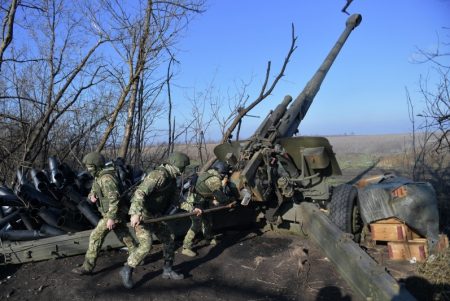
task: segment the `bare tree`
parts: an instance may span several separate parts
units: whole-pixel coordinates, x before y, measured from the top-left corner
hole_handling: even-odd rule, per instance
[[[172,78],[173,74],[171,72],[171,67],[173,62],[175,61],[174,57],[171,57],[167,68],[166,83],[167,87],[168,105],[168,146],[167,153],[172,153],[174,148],[174,135],[175,131],[173,130],[175,127],[175,116],[172,121],[172,98],[170,82]]]
[[[274,79],[270,85],[269,81],[271,70],[271,61],[268,62],[266,72],[265,79],[262,85],[260,92],[258,96],[251,104],[244,108],[238,108],[235,115],[233,120],[225,133],[222,138],[222,143],[226,142],[230,140],[234,131],[241,121],[244,116],[257,105],[263,100],[269,96],[275,88],[279,81],[283,76],[292,54],[297,48],[296,43],[297,38],[295,35],[294,26],[292,23],[291,32],[291,44],[282,66],[279,72]],[[201,167],[203,171],[207,170],[212,164],[216,158],[213,157]]]
[[[0,47],[0,70],[1,72],[1,68],[4,54],[8,46],[10,45],[13,38],[14,25],[14,21],[16,13],[16,10],[19,4],[19,0],[12,0],[3,18],[2,27],[2,39]]]
[[[123,107],[127,106],[127,110],[121,144],[118,155],[122,157],[127,157],[132,138],[137,136],[133,135],[137,107],[136,103],[140,84],[144,84],[144,89],[153,89],[149,82],[140,81],[141,78],[146,78],[145,73],[155,75],[157,69],[165,63],[165,54],[171,52],[162,50],[168,50],[175,43],[180,31],[184,28],[189,20],[190,13],[200,12],[204,1],[155,1],[149,0],[136,2],[135,11],[129,7],[125,8],[124,4],[111,0],[101,0],[101,6],[105,8],[106,14],[96,14],[96,8],[91,6],[89,9],[95,29],[100,36],[108,36],[116,53],[115,61],[111,63],[110,72],[120,85],[121,91],[101,140],[97,147],[98,151],[104,149],[113,129],[119,125],[120,117]],[[162,76],[158,80],[152,79],[152,83],[159,87],[164,81]],[[122,70],[121,66],[117,64],[117,58],[121,59],[127,70]],[[144,14],[139,13],[144,10]]]
[[[426,181],[432,184],[437,193],[440,215],[440,223],[442,227],[446,228],[450,227],[450,221],[449,217],[450,209],[449,195],[450,189],[450,94],[449,84],[450,66],[448,62],[450,55],[448,48],[449,42],[443,43],[438,42],[438,47],[432,51],[426,51],[419,49],[422,58],[416,61],[422,64],[428,64],[430,68],[426,76],[421,76],[419,83],[419,90],[421,97],[420,101],[425,104],[425,108],[418,114],[414,114],[414,103],[417,101],[412,101],[407,90],[408,107],[413,128],[413,141],[412,150],[413,156],[412,175],[415,180]]]
[[[421,130],[419,133],[416,124],[416,117],[414,111],[414,104],[410,96],[408,89],[406,89],[408,110],[409,118],[411,122],[412,128],[412,144],[411,149],[413,162],[411,168],[411,175],[414,180],[417,181],[424,179],[425,177],[427,161],[427,155],[430,149],[430,142],[433,136],[429,131],[428,132],[429,128],[426,124],[421,126]]]
[[[39,157],[44,162],[49,152],[57,147],[61,149],[61,142],[66,136],[57,137],[55,133],[69,133],[70,129],[62,132],[60,126],[69,129],[74,127],[66,121],[73,118],[89,98],[88,92],[103,81],[103,68],[95,54],[101,45],[105,43],[106,39],[93,40],[82,28],[87,20],[76,9],[70,1],[58,0],[40,2],[38,10],[27,10],[26,16],[22,15],[16,21],[20,23],[22,29],[21,38],[12,41],[11,58],[4,62],[3,68],[0,79],[4,84],[4,90],[2,96],[7,104],[0,113],[3,122],[8,125],[7,130],[0,138],[5,151],[2,161],[11,159],[19,166],[32,166]],[[70,143],[65,146],[70,148]]]
[[[212,87],[210,86],[204,91],[200,93],[195,93],[189,100],[191,104],[191,116],[192,116],[190,124],[187,129],[187,137],[186,144],[194,144],[197,151],[197,156],[200,160],[200,164],[203,164],[205,159],[208,155],[206,147],[205,138],[205,134],[215,118],[207,113],[207,107],[211,99]]]
[[[231,94],[227,92],[227,98],[225,99],[222,97],[211,97],[210,108],[215,121],[219,126],[221,133],[223,138],[226,134],[227,129],[233,120],[246,105],[249,98],[247,91],[248,87],[250,83],[242,81],[236,87],[236,92]],[[236,134],[236,139],[239,140],[239,127]]]
[[[180,32],[185,29],[193,14],[200,12],[205,0],[180,1],[176,0],[164,1],[143,0],[125,4],[114,0],[99,0],[89,1],[45,0],[28,3],[6,0],[1,14],[3,23],[1,57],[7,48],[8,58],[1,60],[0,85],[0,172],[3,180],[11,178],[14,169],[19,166],[44,165],[48,154],[58,154],[62,159],[69,156],[77,162],[88,151],[113,146],[109,151],[142,163],[145,145],[168,134],[156,131],[151,133],[152,127],[164,111],[163,92],[165,77],[162,72],[174,57],[171,51],[177,41]],[[15,31],[16,38],[12,39],[14,24],[20,26],[20,31]],[[171,134],[172,142],[180,136],[173,130]]]
[[[420,77],[420,91],[426,106],[423,112],[418,115],[423,118],[424,122],[422,129],[426,127],[433,137],[435,141],[434,147],[435,151],[450,152],[450,64],[448,64],[448,58],[450,58],[450,49],[444,49],[450,45],[450,43],[438,43],[438,48],[433,51],[426,51],[419,49],[422,59],[418,62],[430,64],[431,68],[432,74],[436,80],[436,84],[430,88],[428,77]]]

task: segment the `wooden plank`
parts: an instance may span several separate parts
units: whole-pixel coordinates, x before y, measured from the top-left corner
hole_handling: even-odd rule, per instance
[[[12,242],[0,240],[0,265],[9,264],[19,264],[29,262],[33,262],[70,256],[84,254],[88,248],[89,236],[92,230],[88,230],[70,234],[62,235],[30,241]],[[215,230],[238,225],[248,225],[256,218],[255,211],[251,208],[244,207],[228,212],[220,212],[220,214],[211,213]],[[173,230],[176,237],[184,237],[191,223],[189,217],[176,220],[167,222],[167,223]],[[114,233],[110,232],[106,237],[101,249],[104,250],[123,247],[123,244],[119,241]],[[134,235],[134,230],[130,227],[130,234]],[[154,236],[154,241],[159,240]]]
[[[297,217],[301,217],[301,230],[307,234],[314,241],[319,245],[326,255],[335,265],[341,275],[352,287],[359,294],[366,299],[371,298],[371,300],[402,300],[406,301],[415,299],[404,287],[400,286],[394,278],[385,271],[384,267],[379,265],[352,240],[349,234],[345,233],[338,229],[318,207],[311,203],[303,202],[294,210],[298,211]]]
[[[384,219],[371,223],[374,224],[404,224],[404,221],[400,220],[400,219],[393,217],[391,218]]]
[[[33,262],[82,254],[84,254],[88,248],[89,236],[92,230],[88,230],[71,234],[61,235],[53,237],[30,241],[18,242],[2,242],[1,248],[1,252],[3,255],[3,260],[2,264],[19,264],[27,262]],[[123,245],[111,231],[106,237],[102,246],[102,250],[123,247]]]

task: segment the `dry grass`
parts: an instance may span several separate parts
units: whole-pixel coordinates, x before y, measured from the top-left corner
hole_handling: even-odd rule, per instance
[[[433,284],[438,285],[450,284],[450,249],[447,248],[445,251],[429,257],[427,261],[423,263],[418,266],[418,273],[428,279],[432,280]]]
[[[333,147],[334,152],[338,154],[347,154],[351,153],[356,154],[370,154],[375,156],[404,153],[410,151],[412,143],[412,138],[410,134],[395,134],[390,135],[365,135],[343,136],[335,136],[327,137]]]
[[[427,261],[419,265],[417,270],[418,274],[429,281],[432,286],[433,290],[433,300],[450,300],[450,249],[446,249],[445,252],[440,253],[434,256],[430,256]]]

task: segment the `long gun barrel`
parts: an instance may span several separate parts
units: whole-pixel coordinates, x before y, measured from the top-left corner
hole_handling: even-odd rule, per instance
[[[293,98],[286,96],[281,104],[267,117],[246,146],[244,152],[250,153],[249,160],[245,165],[240,176],[241,180],[251,186],[255,186],[255,173],[263,158],[262,150],[259,150],[261,142],[272,145],[282,138],[292,137],[297,131],[298,126],[305,116],[327,73],[353,29],[359,25],[362,19],[361,15],[355,14],[347,18],[346,28],[337,41],[319,68],[300,94],[296,98],[286,110],[286,108]]]
[[[319,90],[322,83],[327,73],[353,29],[359,25],[362,19],[361,15],[357,14],[352,14],[347,20],[345,29],[327,56],[322,64],[300,94],[297,97],[293,102],[280,121],[276,131],[271,134],[270,140],[273,141],[278,138],[289,137],[293,136],[297,131],[298,126],[303,119],[312,103],[314,98]]]
[[[278,105],[275,109],[276,110],[271,111],[255,132],[254,137],[261,138],[267,137],[267,133],[273,132],[275,128],[274,127],[280,120],[284,115],[290,102],[292,101],[292,97],[288,95],[286,95],[281,104]]]

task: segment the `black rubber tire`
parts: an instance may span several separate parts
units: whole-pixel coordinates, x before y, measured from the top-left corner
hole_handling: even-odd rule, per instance
[[[346,184],[341,184],[343,185],[336,186],[333,191],[331,200],[328,206],[329,216],[330,220],[341,230],[347,233],[350,233],[354,235],[356,241],[359,240],[359,235],[362,229],[362,223],[359,215],[358,198],[358,191],[354,186]]]

